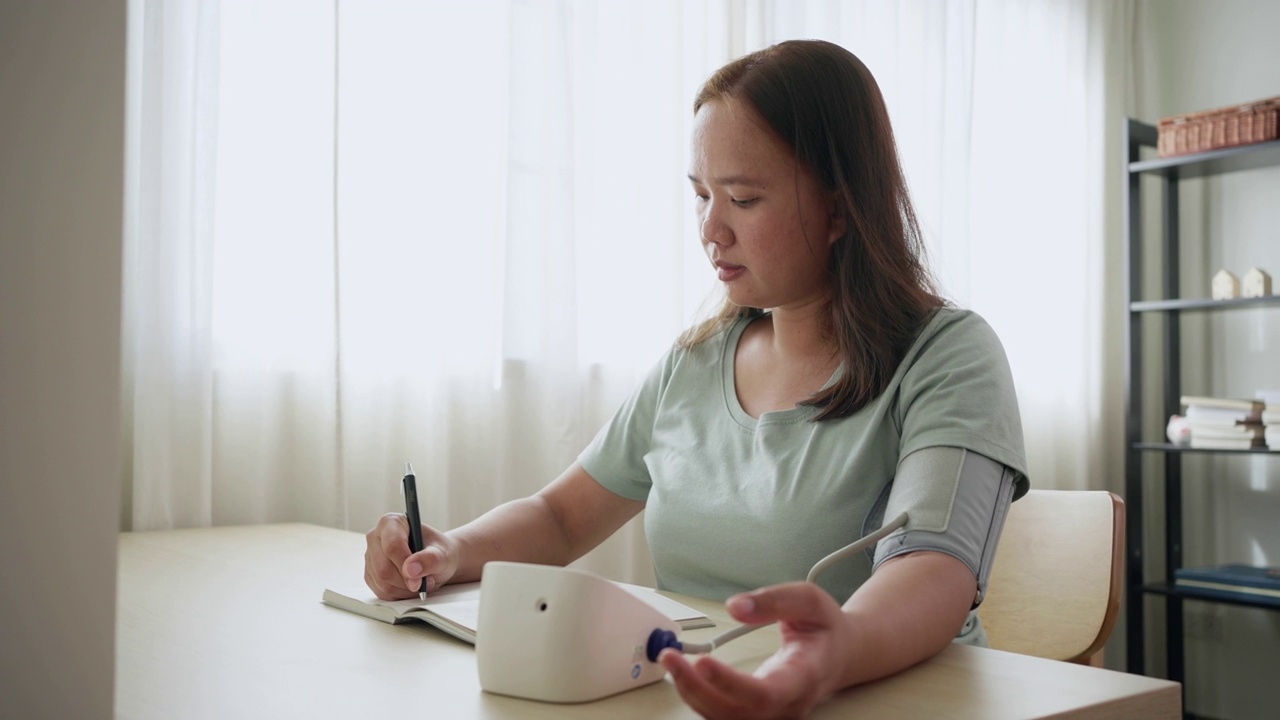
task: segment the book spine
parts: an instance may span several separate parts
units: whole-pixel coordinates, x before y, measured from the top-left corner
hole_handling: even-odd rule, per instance
[[[1175,571],[1175,583],[1209,583],[1232,587],[1249,587],[1267,590],[1280,593],[1280,580],[1263,577],[1245,577],[1207,572],[1197,572],[1193,569]]]
[[[1180,398],[1181,404],[1189,408],[1198,406],[1200,407],[1229,409],[1260,413],[1264,410],[1265,405],[1262,401],[1198,396],[1184,396]]]
[[[1280,607],[1280,597],[1256,592],[1250,592],[1246,590],[1224,589],[1194,585],[1185,583],[1175,583],[1178,589],[1190,595],[1196,595],[1213,598],[1217,598],[1265,604]]]
[[[1250,589],[1262,590],[1280,594],[1280,586],[1265,581],[1241,580],[1235,578],[1227,579],[1215,577],[1195,576],[1175,576],[1175,584],[1196,584],[1220,586],[1224,589],[1240,588],[1241,590]]]

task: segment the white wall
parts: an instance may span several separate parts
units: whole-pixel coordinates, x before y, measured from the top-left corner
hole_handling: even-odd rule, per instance
[[[1141,0],[1137,7],[1137,115],[1144,121],[1280,95],[1280,3],[1258,0]],[[1198,565],[1233,562],[1280,565],[1280,458],[1194,455],[1184,459],[1184,565]],[[1187,709],[1194,713],[1223,718],[1273,717],[1280,702],[1280,612],[1186,601]],[[1252,266],[1262,267],[1280,282],[1280,167],[1271,167],[1204,181],[1184,181],[1181,187],[1182,295],[1207,298],[1211,274],[1224,267],[1240,276]],[[1280,389],[1280,309],[1273,307],[1209,314],[1188,314],[1183,321],[1183,391],[1189,394],[1217,394],[1248,397],[1263,388]],[[1149,645],[1159,645],[1160,628],[1148,623]],[[1159,225],[1148,225],[1150,237],[1155,235]]]
[[[126,14],[124,0],[5,0],[0,3],[0,716],[18,718],[109,718],[113,713],[116,556],[120,495],[119,411],[120,287]]]

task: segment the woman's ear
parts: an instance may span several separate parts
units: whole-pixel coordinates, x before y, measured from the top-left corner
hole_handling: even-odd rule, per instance
[[[829,206],[829,216],[828,221],[829,225],[828,242],[828,246],[833,246],[838,239],[844,235],[847,226],[846,215],[839,200],[838,193],[832,193],[830,197]]]

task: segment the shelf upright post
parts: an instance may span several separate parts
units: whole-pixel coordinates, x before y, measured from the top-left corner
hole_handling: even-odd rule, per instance
[[[1128,118],[1123,130],[1126,154],[1124,171],[1127,182],[1127,200],[1125,207],[1127,246],[1125,275],[1126,295],[1129,305],[1125,317],[1127,361],[1125,368],[1125,430],[1126,577],[1126,660],[1129,673],[1144,674],[1145,660],[1145,644],[1143,528],[1143,484],[1141,459],[1134,445],[1141,440],[1142,389],[1141,384],[1141,318],[1131,305],[1142,297],[1142,226],[1140,174],[1129,171],[1129,164],[1139,160],[1142,145],[1155,146],[1157,138],[1155,127]]]
[[[1176,569],[1182,566],[1182,454],[1164,453],[1165,582],[1173,584]],[[1172,300],[1180,297],[1179,168],[1175,166],[1163,173],[1163,202],[1162,217],[1164,269],[1163,298]],[[1163,404],[1163,418],[1167,418],[1180,410],[1181,386],[1180,310],[1174,309],[1164,313]],[[1182,683],[1184,676],[1183,599],[1177,595],[1167,595],[1166,599],[1166,616],[1167,678]]]

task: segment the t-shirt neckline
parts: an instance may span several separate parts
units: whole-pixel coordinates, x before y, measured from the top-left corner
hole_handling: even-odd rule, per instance
[[[818,408],[808,405],[798,405],[790,409],[762,413],[761,418],[754,418],[742,407],[737,397],[735,375],[735,363],[736,351],[742,335],[749,324],[763,316],[739,318],[726,335],[721,357],[722,385],[725,406],[729,414],[738,424],[752,431],[762,424],[779,424],[792,423],[806,420],[817,414]],[[821,389],[824,390],[832,385],[840,376],[843,370],[842,362]]]

